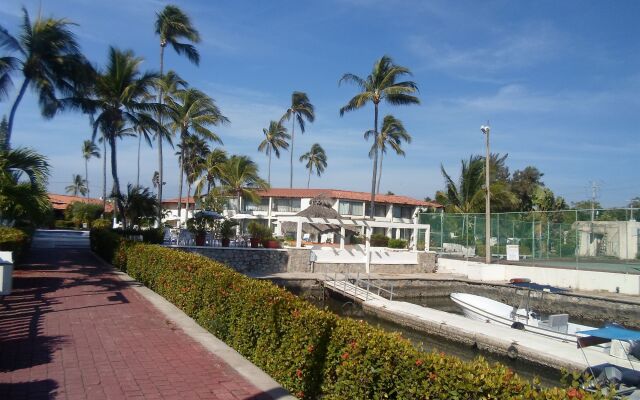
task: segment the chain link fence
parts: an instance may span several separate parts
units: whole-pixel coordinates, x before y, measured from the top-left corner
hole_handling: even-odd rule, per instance
[[[490,239],[492,259],[496,262],[521,263],[547,266],[633,273],[640,273],[640,223],[635,220],[640,217],[640,209],[622,208],[620,209],[570,210],[543,212],[515,212],[491,214],[491,235]],[[430,242],[430,249],[436,251],[442,256],[485,259],[485,225],[486,219],[484,214],[455,214],[439,213],[421,213],[418,222],[431,225]],[[508,250],[512,253],[507,261]]]

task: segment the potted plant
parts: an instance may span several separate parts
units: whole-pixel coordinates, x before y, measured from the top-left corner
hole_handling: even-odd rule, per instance
[[[264,248],[276,249],[281,248],[280,242],[273,237],[271,232],[269,231],[268,231],[266,236],[262,239],[262,244]]]
[[[195,242],[196,246],[204,246],[206,241],[206,236],[207,230],[211,229],[211,224],[213,221],[213,219],[207,216],[203,215],[196,215],[196,216],[187,220],[187,228],[190,232],[194,234],[195,238]]]
[[[248,224],[247,229],[251,236],[250,239],[250,244],[252,248],[258,248],[260,244],[265,237],[269,235],[269,228],[260,223],[252,221]]]
[[[219,231],[221,238],[222,247],[229,247],[231,237],[233,237],[235,233],[235,228],[238,224],[238,222],[234,220],[228,219],[224,219],[220,225],[220,229]]]

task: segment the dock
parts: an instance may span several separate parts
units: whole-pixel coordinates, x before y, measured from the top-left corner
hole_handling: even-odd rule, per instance
[[[584,349],[584,355],[575,343],[546,337],[492,323],[477,321],[458,315],[410,303],[392,300],[391,290],[377,294],[378,287],[370,284],[369,292],[363,282],[347,278],[344,279],[326,279],[323,283],[325,288],[360,303],[364,311],[390,321],[433,335],[472,346],[513,359],[521,359],[553,368],[583,371],[589,366],[608,362],[622,367],[640,369],[640,363],[636,362],[631,363],[627,360],[611,357],[600,351],[589,348]]]

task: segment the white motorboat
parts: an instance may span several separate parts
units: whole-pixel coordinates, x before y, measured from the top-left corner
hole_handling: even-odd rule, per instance
[[[559,314],[551,315],[545,320],[541,319],[538,314],[524,307],[513,307],[503,303],[481,296],[464,293],[452,293],[450,297],[462,310],[465,316],[472,319],[486,322],[499,324],[553,338],[562,340],[575,342],[577,339],[577,332],[583,330],[595,329],[592,327],[569,322],[569,314]]]

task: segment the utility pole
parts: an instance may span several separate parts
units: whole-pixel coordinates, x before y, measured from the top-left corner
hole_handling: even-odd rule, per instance
[[[599,184],[595,181],[591,181],[591,221],[592,223],[595,219],[595,203],[598,196],[599,189]]]
[[[486,202],[485,207],[485,262],[490,265],[491,261],[491,231],[490,208],[490,143],[489,139],[490,133],[490,129],[489,121],[487,121],[487,125],[482,125],[480,129],[483,134],[486,135],[486,148],[485,171]]]

